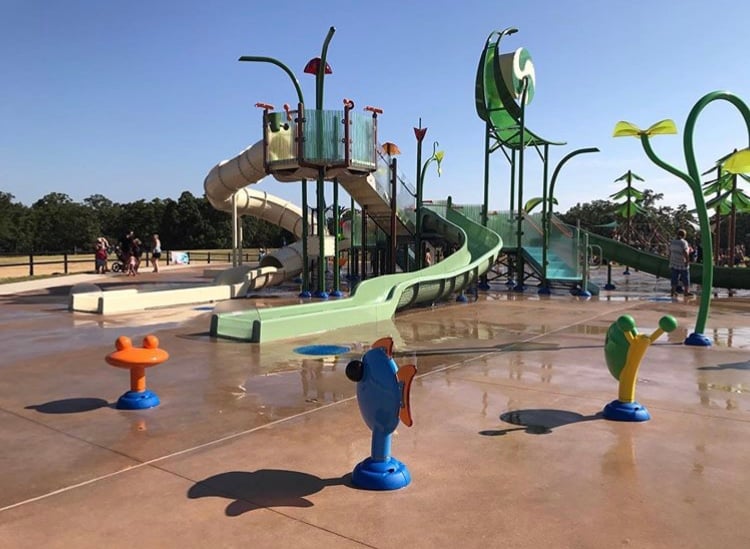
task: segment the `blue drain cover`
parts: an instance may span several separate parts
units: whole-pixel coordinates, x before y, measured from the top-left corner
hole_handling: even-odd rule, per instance
[[[330,355],[339,355],[347,353],[350,349],[349,347],[337,345],[309,345],[295,348],[294,352],[305,355],[323,356]]]

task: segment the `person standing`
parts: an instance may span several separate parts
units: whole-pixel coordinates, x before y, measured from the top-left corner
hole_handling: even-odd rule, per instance
[[[130,264],[133,265],[133,276],[137,275],[138,271],[141,267],[141,258],[143,255],[143,244],[140,240],[142,239],[135,237],[130,244]],[[130,274],[130,270],[128,270],[128,274]]]
[[[428,267],[432,265],[432,255],[429,248],[425,245],[424,263],[426,267]]]
[[[159,260],[161,256],[161,245],[158,233],[157,235],[155,232],[152,236],[152,245],[151,256],[152,272],[159,273]]]
[[[102,242],[97,242],[96,246],[95,255],[95,272],[98,274],[103,274],[108,271],[107,264],[107,258],[108,256],[107,249]]]
[[[679,229],[676,234],[676,238],[671,241],[669,247],[669,263],[671,274],[671,295],[676,296],[678,285],[682,282],[682,287],[686,296],[694,295],[689,290],[690,281],[689,276],[690,247],[685,238],[686,234],[685,230]]]

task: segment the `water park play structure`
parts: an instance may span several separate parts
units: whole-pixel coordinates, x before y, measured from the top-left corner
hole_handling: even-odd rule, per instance
[[[421,146],[426,130],[420,126],[414,130],[418,143],[418,176],[414,217],[410,220],[407,209],[399,209],[393,202],[395,190],[387,202],[383,193],[371,193],[380,198],[380,207],[390,208],[391,224],[373,222],[387,235],[392,261],[399,247],[406,248],[403,257],[415,256],[417,268],[421,266],[422,242],[434,237],[445,241],[458,250],[437,264],[410,272],[395,272],[359,283],[348,299],[332,303],[312,303],[288,307],[217,314],[213,315],[210,331],[214,336],[256,341],[267,341],[346,325],[352,322],[376,322],[406,306],[438,300],[464,288],[467,284],[478,281],[494,264],[505,240],[502,236],[512,224],[516,227],[517,243],[514,262],[518,291],[524,289],[527,264],[540,270],[545,289],[552,281],[580,284],[588,291],[585,268],[581,277],[576,241],[570,237],[557,239],[553,247],[545,229],[551,225],[544,209],[538,239],[531,230],[524,239],[523,227],[535,225],[530,216],[498,216],[491,221],[486,200],[478,215],[472,215],[469,207],[457,208],[448,201],[445,205],[424,205],[422,198],[424,171],[421,165]],[[334,177],[361,204],[363,221],[376,203],[363,204],[348,187],[346,179],[338,175],[351,169],[346,160],[341,166],[341,149],[355,148],[361,132],[349,129],[347,102],[344,111],[323,111],[319,100],[315,111],[304,110],[301,92],[292,72],[272,58],[242,57],[246,61],[271,62],[284,69],[296,85],[300,105],[296,112],[287,107],[281,112],[273,112],[269,104],[258,104],[264,111],[263,119],[265,171],[293,179],[304,179],[304,174],[294,173],[301,168],[318,168],[318,181]],[[534,69],[529,54],[522,48],[511,54],[500,54],[499,41],[506,32],[488,38],[477,72],[477,113],[486,122],[487,134],[486,156],[501,146],[511,151],[512,181],[518,167],[519,181],[519,205],[522,200],[523,150],[528,146],[543,147],[545,164],[551,142],[540,138],[524,126],[524,108],[533,96]],[[317,93],[322,94],[324,55],[317,59]],[[222,184],[227,191],[221,196],[227,210],[235,186]],[[334,141],[328,146],[335,153],[332,158],[319,158],[329,139]],[[411,230],[406,242],[394,230],[396,226]],[[332,118],[331,131],[322,133],[322,118]],[[374,177],[359,177],[360,185],[373,184]],[[318,212],[322,211],[322,191],[318,186]],[[304,125],[307,119],[317,121],[311,128]],[[307,151],[315,143],[317,156]],[[229,162],[240,167],[241,157]],[[485,178],[485,200],[488,194],[488,182]],[[362,171],[376,171],[371,164]],[[330,32],[322,51],[327,50]],[[343,119],[344,131],[337,129]],[[545,203],[548,184],[545,179]],[[552,250],[561,251],[559,258]]]
[[[396,204],[396,192],[378,188],[372,173],[377,170],[377,109],[366,108],[373,115],[367,116],[353,112],[354,102],[344,99],[344,110],[323,110],[321,96],[327,46],[333,32],[331,28],[320,58],[315,59],[310,72],[316,74],[317,101],[315,110],[305,109],[301,91],[291,71],[285,69],[297,88],[299,104],[296,110],[285,106],[284,111],[274,112],[269,104],[258,104],[263,110],[263,168],[233,180],[245,184],[258,174],[266,172],[281,180],[302,181],[318,177],[318,215],[325,210],[322,184],[326,180],[334,179],[334,192],[340,184],[361,207],[363,228],[368,221],[378,226],[387,241],[389,274],[360,282],[348,298],[329,302],[319,302],[260,310],[237,311],[212,315],[210,332],[214,336],[254,341],[266,341],[359,323],[379,322],[391,317],[397,309],[420,303],[429,303],[452,295],[474,282],[494,264],[502,247],[502,241],[496,233],[461,215],[450,204],[425,207],[421,199],[422,176],[418,182],[416,207],[412,213]],[[422,240],[438,239],[453,251],[444,261],[409,272],[410,259],[421,268]],[[224,205],[234,200],[235,186],[222,183],[222,176],[207,178],[207,195],[220,185],[226,190],[222,196]],[[318,261],[319,269],[317,297],[326,297],[324,285],[323,261]],[[241,60],[273,63],[284,68],[279,61],[245,55]],[[318,239],[323,244],[325,220],[319,216]],[[414,129],[420,145],[427,129]],[[303,285],[307,286],[306,258],[303,262]],[[306,198],[303,194],[303,224],[307,217]],[[438,151],[434,151],[426,164],[439,157]],[[303,237],[302,257],[309,253]],[[239,157],[222,164],[241,164]],[[400,273],[394,268],[399,258],[402,262]]]
[[[366,106],[364,112],[355,112],[353,100],[344,99],[342,109],[323,110],[323,77],[332,71],[325,59],[334,28],[329,29],[320,57],[310,60],[304,71],[316,77],[316,108],[306,108],[299,81],[283,63],[270,57],[242,56],[239,61],[269,63],[281,68],[291,79],[297,95],[297,105],[277,111],[268,103],[256,103],[262,111],[262,139],[233,157],[216,165],[204,180],[205,193],[212,206],[232,213],[234,249],[242,242],[237,222],[240,215],[253,215],[279,225],[299,240],[263,258],[257,268],[239,264],[217,276],[212,286],[175,290],[161,298],[134,290],[80,293],[71,297],[71,309],[106,313],[140,307],[219,300],[245,296],[249,290],[300,278],[303,298],[313,296],[322,300],[293,306],[214,313],[210,327],[211,336],[262,342],[360,323],[381,322],[403,307],[434,302],[461,293],[470,284],[487,290],[490,281],[504,276],[513,291],[522,292],[533,285],[541,295],[561,286],[585,297],[601,291],[590,279],[591,258],[612,260],[666,279],[669,275],[668,260],[560,222],[552,213],[555,183],[562,167],[576,156],[599,151],[593,147],[574,150],[563,157],[552,170],[549,148],[565,144],[545,139],[525,126],[525,112],[535,93],[535,70],[528,51],[521,47],[510,53],[500,53],[501,40],[517,32],[513,27],[489,34],[478,64],[475,91],[476,113],[485,124],[484,203],[476,206],[422,200],[426,165],[443,159],[437,148],[423,165],[420,152],[427,128],[414,128],[417,141],[417,187],[415,192],[399,176],[389,147],[378,145],[377,122],[381,109]],[[710,234],[702,213],[706,204],[699,192],[693,150],[688,146],[697,114],[711,101],[722,98],[737,106],[750,126],[750,113],[741,101],[727,92],[715,92],[702,99],[687,119],[686,142],[687,175],[663,163],[651,150],[648,137],[669,125],[657,125],[643,132],[624,122],[614,134],[639,136],[648,155],[657,165],[686,180],[694,192],[702,227],[701,248],[710,252]],[[489,158],[500,149],[510,164],[510,211],[489,211]],[[750,278],[745,269],[715,268],[708,252],[702,266],[691,265],[692,280],[707,287],[750,288]],[[327,301],[326,258],[338,258],[348,246],[353,289],[347,299]],[[535,150],[543,163],[541,214],[528,214],[523,200],[526,149]],[[338,196],[340,186],[352,199],[350,231],[345,241],[327,232],[325,184],[333,188],[333,227],[340,227]],[[248,187],[268,175],[285,184],[300,184],[302,207]],[[706,345],[703,331],[712,292],[703,291],[695,332],[686,343]],[[442,261],[427,267],[422,266],[424,247],[453,251]],[[316,217],[311,214],[307,197],[307,181],[316,181]],[[366,281],[368,257],[381,258],[384,268]],[[340,270],[334,267],[332,295],[340,297]],[[312,277],[309,266],[314,264],[317,275]]]

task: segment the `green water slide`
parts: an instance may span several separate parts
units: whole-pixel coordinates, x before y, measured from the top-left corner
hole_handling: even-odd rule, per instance
[[[668,258],[637,249],[621,242],[588,232],[590,245],[599,246],[605,259],[612,260],[635,269],[668,279],[670,278],[670,272]],[[718,288],[741,289],[750,289],[750,269],[744,268],[714,267],[713,286]],[[690,264],[690,271],[691,283],[700,284],[702,279],[702,264]]]
[[[301,336],[360,324],[375,323],[389,319],[399,310],[410,306],[432,302],[447,298],[474,282],[493,265],[502,247],[502,240],[497,233],[476,223],[450,207],[434,205],[425,207],[423,226],[425,230],[439,234],[447,241],[458,246],[457,251],[430,267],[417,271],[383,276],[366,280],[357,285],[349,298],[314,302],[288,306],[212,314],[210,336],[255,342],[265,342]]]

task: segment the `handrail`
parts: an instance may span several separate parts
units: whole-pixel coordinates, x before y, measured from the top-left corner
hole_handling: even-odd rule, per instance
[[[567,237],[573,238],[574,234],[567,224],[566,224],[556,216],[553,213],[550,217],[551,224],[552,222],[558,230]]]
[[[543,231],[540,225],[537,224],[534,220],[531,215],[526,212],[522,212],[522,215],[524,223],[529,226],[536,230],[539,235],[543,235]]]

